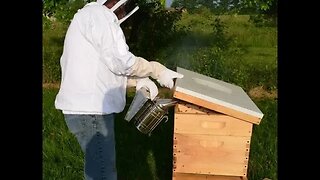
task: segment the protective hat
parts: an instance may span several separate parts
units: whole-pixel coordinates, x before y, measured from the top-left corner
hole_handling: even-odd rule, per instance
[[[124,18],[119,19],[119,24],[120,24],[126,20],[128,18],[140,8],[137,5],[133,10],[126,14],[126,16],[122,17]],[[121,6],[123,5],[126,6],[128,3],[127,4],[128,0],[121,0],[117,2],[111,9],[113,12]],[[97,4],[98,3],[102,5],[108,0],[97,0]],[[125,7],[126,11],[129,8]]]
[[[102,5],[108,0],[97,0],[97,4],[98,3]]]

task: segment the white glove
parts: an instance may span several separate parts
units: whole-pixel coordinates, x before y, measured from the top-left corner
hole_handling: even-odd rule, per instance
[[[150,95],[150,99],[153,100],[158,94],[158,89],[155,83],[152,81],[147,77],[146,78],[142,78],[137,80],[136,89],[136,91],[143,87],[144,87],[148,90]]]
[[[169,69],[167,69],[163,70],[160,74],[158,80],[157,78],[157,82],[162,86],[167,87],[167,88],[172,89],[174,84],[173,79],[176,78],[183,78],[183,75],[174,71],[173,71]]]

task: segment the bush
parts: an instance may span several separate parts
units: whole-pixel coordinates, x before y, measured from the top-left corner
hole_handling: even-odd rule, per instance
[[[85,1],[81,0],[75,0],[73,1],[68,1],[67,3],[63,4],[61,4],[56,8],[55,17],[61,22],[68,25],[71,21],[74,15],[77,11],[77,10],[81,8],[85,5]]]
[[[210,42],[212,42],[209,46],[205,47],[201,47],[194,51],[193,50],[192,58],[188,58],[191,60],[191,66],[186,63],[181,67],[188,66],[186,68],[204,75],[225,81],[242,87],[245,91],[249,91],[250,89],[258,86],[262,86],[267,89],[270,90],[276,89],[277,81],[277,64],[251,63],[245,60],[243,57],[247,52],[246,46],[241,45],[237,42],[233,36],[228,36],[226,31],[228,27],[218,18],[216,18],[213,24],[213,31]]]
[[[163,8],[159,1],[155,1],[151,3],[143,3],[139,4],[140,9],[135,14],[122,25],[126,36],[126,39],[131,51],[139,56],[145,57],[147,59],[154,59],[160,51],[161,49],[166,48],[169,43],[177,38],[179,34],[180,29],[175,26],[175,23],[180,20],[182,11],[177,10],[169,11]]]
[[[251,22],[257,27],[276,27],[277,25],[277,18],[274,16],[270,16],[263,14],[257,14],[253,15],[250,15],[249,23],[250,22]]]
[[[270,90],[275,90],[277,85],[277,69],[276,65],[260,65],[254,64],[256,65],[249,64],[251,65],[247,65],[248,83],[247,83],[249,87],[247,88],[252,88],[258,86],[263,86],[265,89]]]
[[[227,26],[222,22],[220,18],[215,18],[213,25],[213,32],[210,38],[211,43],[209,47],[200,48],[193,54],[192,68],[194,71],[205,75],[211,77],[219,79],[227,82],[234,83],[241,85],[245,84],[247,76],[243,67],[241,64],[242,63],[241,58],[242,54],[244,53],[243,50],[234,45],[234,38],[231,36],[227,36],[226,30]]]
[[[190,69],[201,74],[228,82],[237,85],[241,87],[246,91],[258,86],[262,86],[268,90],[272,90],[276,89],[277,81],[277,69],[276,65],[268,65],[250,64],[246,62],[242,59],[243,50],[236,48],[232,48],[227,51],[217,48],[213,47],[209,48],[201,49],[193,55],[192,65]]]

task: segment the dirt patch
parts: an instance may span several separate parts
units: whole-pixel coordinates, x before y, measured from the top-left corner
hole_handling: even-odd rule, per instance
[[[60,82],[58,83],[43,83],[42,87],[48,89],[53,89],[51,88],[55,89],[59,89],[60,87]]]
[[[263,86],[259,86],[257,87],[256,87],[250,90],[248,94],[249,94],[250,97],[257,98],[264,98],[277,99],[277,92],[278,91],[274,90],[269,91],[263,88]]]

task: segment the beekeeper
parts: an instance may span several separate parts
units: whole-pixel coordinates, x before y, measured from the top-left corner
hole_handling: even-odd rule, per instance
[[[125,8],[127,0],[98,0],[95,2],[88,3],[75,14],[66,33],[63,51],[60,61],[61,69],[61,83],[60,88],[55,100],[55,107],[63,112],[66,123],[71,133],[75,135],[85,155],[84,170],[85,179],[105,179],[112,180],[117,179],[114,128],[114,113],[118,113],[123,111],[126,103],[126,87],[135,86],[137,90],[142,87],[146,87],[150,93],[150,98],[153,99],[158,95],[158,89],[156,85],[149,77],[155,79],[162,87],[172,88],[174,84],[173,78],[183,78],[183,75],[169,69],[157,62],[153,61],[148,61],[141,57],[136,56],[130,52],[120,25],[121,23],[138,10],[138,6],[126,15]]]

